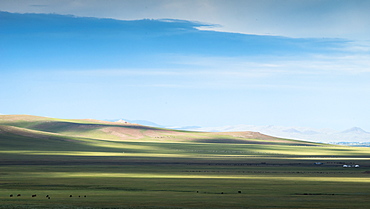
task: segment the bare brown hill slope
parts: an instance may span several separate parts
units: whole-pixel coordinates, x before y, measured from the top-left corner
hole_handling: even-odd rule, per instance
[[[51,118],[26,115],[0,115],[0,134],[5,131],[12,134],[26,137],[37,138],[50,138],[54,137],[94,139],[110,141],[150,141],[173,142],[187,142],[210,143],[222,143],[245,144],[275,144],[298,145],[315,145],[312,143],[301,141],[277,138],[256,132],[244,131],[246,132],[202,132],[182,131],[145,126],[137,124],[111,122],[88,119],[82,119],[76,120]]]

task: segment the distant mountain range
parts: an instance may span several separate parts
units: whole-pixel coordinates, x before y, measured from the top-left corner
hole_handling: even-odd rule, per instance
[[[187,129],[185,130],[204,131],[216,132],[235,131],[253,131],[277,137],[289,138],[294,139],[305,140],[314,142],[335,143],[343,142],[350,143],[356,142],[361,143],[370,143],[370,133],[358,127],[354,127],[343,131],[338,131],[330,129],[317,129],[301,127],[294,127],[272,126],[264,126],[242,125],[236,125],[234,126],[212,127],[208,127],[192,129]]]
[[[316,129],[304,127],[293,127],[275,126],[271,125],[267,126],[241,125],[214,127],[187,126],[183,127],[172,127],[160,125],[153,122],[148,121],[144,120],[129,120],[123,119],[123,120],[131,123],[135,123],[143,125],[165,128],[169,128],[173,129],[193,131],[218,132],[226,132],[247,131],[260,132],[260,133],[277,137],[295,139],[308,141],[315,142],[319,142],[339,144],[364,143],[370,145],[370,133],[358,127],[349,128],[343,131],[339,131],[331,129]],[[116,122],[120,119],[115,120],[108,120]]]

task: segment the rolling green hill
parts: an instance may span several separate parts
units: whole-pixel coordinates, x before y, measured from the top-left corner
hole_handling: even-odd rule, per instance
[[[0,208],[184,208],[345,208],[366,208],[370,206],[370,175],[370,148],[335,146],[273,137],[254,132],[230,132],[216,133],[181,131],[144,126],[136,124],[110,122],[94,120],[71,120],[22,115],[0,115]],[[351,165],[360,165],[360,168],[343,168],[342,164]]]
[[[182,131],[174,130],[150,127],[136,124],[101,121],[88,119],[84,120],[66,120],[42,117],[22,115],[0,115],[0,124],[5,132],[9,132],[18,135],[27,135],[31,138],[33,135],[56,136],[75,137],[101,140],[108,141],[175,141],[182,142],[197,141],[205,143],[229,143],[252,144],[280,144],[303,145],[315,145],[312,143],[294,140],[281,139],[265,135],[255,132],[237,132],[211,133]]]

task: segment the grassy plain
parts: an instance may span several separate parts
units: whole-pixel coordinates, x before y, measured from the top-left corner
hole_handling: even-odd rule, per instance
[[[64,120],[27,116],[0,116],[0,208],[370,208],[370,148],[334,146],[274,138],[251,133],[200,133],[158,129],[130,124],[121,124],[82,120]],[[342,164],[359,164],[361,168],[342,168]],[[320,161],[323,165],[314,165]]]

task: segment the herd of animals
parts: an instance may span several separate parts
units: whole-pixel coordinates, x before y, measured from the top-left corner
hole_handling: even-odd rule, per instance
[[[17,196],[15,197],[21,197],[21,194],[17,194],[17,195],[10,194],[10,198],[11,197]],[[36,196],[38,195],[35,194],[31,195],[31,197],[38,197]],[[46,198],[48,199],[52,198],[48,195],[46,195]],[[83,197],[85,198],[88,196],[84,195]],[[83,196],[79,195],[78,198],[79,196],[79,198]],[[71,197],[73,197],[73,195],[68,196]]]

